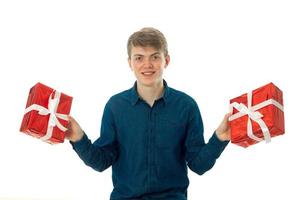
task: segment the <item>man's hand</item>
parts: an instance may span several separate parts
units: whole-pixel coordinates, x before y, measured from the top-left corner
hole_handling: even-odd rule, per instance
[[[83,131],[80,126],[74,118],[70,116],[68,116],[68,121],[69,121],[68,125],[68,129],[65,133],[66,139],[71,140],[69,141],[75,142],[79,141],[83,136]]]
[[[230,113],[229,113],[225,115],[223,120],[219,126],[216,130],[216,134],[219,140],[220,139],[222,141],[226,141],[230,140],[231,132],[230,127],[228,122],[231,115]]]

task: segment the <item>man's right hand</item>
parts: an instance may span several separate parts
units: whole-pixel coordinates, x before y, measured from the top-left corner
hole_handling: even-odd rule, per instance
[[[71,141],[74,142],[80,141],[84,134],[83,131],[78,123],[73,117],[69,116],[68,117],[68,121],[69,121],[68,125],[68,129],[65,133],[66,140],[67,139]]]

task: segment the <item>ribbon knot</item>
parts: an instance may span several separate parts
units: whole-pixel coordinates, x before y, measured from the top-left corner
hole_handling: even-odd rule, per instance
[[[257,120],[263,117],[263,116],[260,112],[256,111],[254,111],[250,108],[246,107],[243,103],[239,103],[238,106],[234,107],[241,113],[247,115],[253,120]]]
[[[262,118],[263,116],[260,112],[256,111],[255,112],[251,111],[248,115],[249,115],[249,117],[255,121]]]

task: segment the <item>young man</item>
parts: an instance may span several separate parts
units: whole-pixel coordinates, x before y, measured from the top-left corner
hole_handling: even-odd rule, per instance
[[[165,37],[161,32],[153,28],[144,28],[130,35],[127,46],[128,54],[128,62],[130,67],[137,79],[133,87],[111,97],[105,106],[101,126],[101,136],[92,144],[77,122],[70,116],[67,136],[76,152],[85,164],[100,172],[112,166],[112,176],[114,187],[110,198],[114,200],[143,199],[182,200],[187,199],[187,190],[189,183],[187,172],[187,166],[196,173],[201,175],[213,167],[216,160],[220,155],[230,140],[230,130],[228,124],[229,115],[225,115],[224,119],[206,145],[203,135],[203,125],[199,109],[194,99],[184,93],[169,87],[163,77],[163,73],[170,61]]]

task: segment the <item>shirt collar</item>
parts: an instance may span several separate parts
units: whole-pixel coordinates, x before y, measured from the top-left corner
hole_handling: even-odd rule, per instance
[[[138,94],[137,89],[137,81],[135,81],[134,85],[131,89],[130,96],[131,94],[130,100],[131,98],[131,103],[133,106],[137,104],[136,103],[140,100],[141,100],[141,98]],[[164,87],[163,96],[160,98],[163,99],[164,103],[167,103],[169,94],[170,92],[170,88],[169,88],[167,83],[163,78],[163,83]]]

